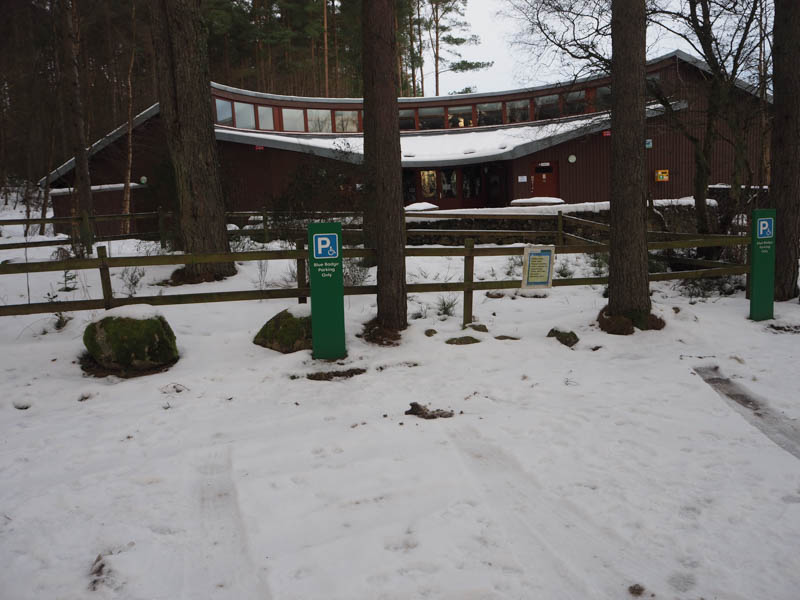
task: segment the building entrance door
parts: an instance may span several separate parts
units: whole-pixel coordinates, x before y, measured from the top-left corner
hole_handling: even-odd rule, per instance
[[[549,161],[547,162],[535,162],[531,164],[530,191],[532,197],[559,197],[559,188],[558,165],[558,161]]]

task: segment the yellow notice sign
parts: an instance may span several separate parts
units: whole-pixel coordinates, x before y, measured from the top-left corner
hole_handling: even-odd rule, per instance
[[[523,269],[522,288],[544,288],[552,286],[553,269],[555,257],[555,246],[534,245],[525,247],[523,257]]]

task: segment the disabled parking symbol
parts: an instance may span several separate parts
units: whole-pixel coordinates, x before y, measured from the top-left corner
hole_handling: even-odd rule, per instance
[[[757,221],[757,239],[768,239],[773,237],[774,233],[774,219],[770,217],[766,218],[759,218]]]
[[[332,234],[327,233],[323,234],[313,234],[313,259],[333,259],[338,258],[339,252],[338,235],[334,233]]]

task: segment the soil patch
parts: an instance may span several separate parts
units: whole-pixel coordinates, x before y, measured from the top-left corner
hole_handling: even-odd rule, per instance
[[[390,330],[386,329],[379,325],[377,319],[373,319],[364,325],[364,328],[361,334],[357,334],[357,336],[363,338],[365,341],[382,346],[398,346],[401,339],[401,335],[399,331]]]
[[[428,420],[440,418],[453,418],[454,412],[449,410],[435,409],[430,409],[415,402],[410,402],[410,408],[403,414],[417,416],[420,418]]]
[[[495,339],[500,340],[511,340],[518,341],[521,339],[518,337],[507,335],[499,335],[495,337]]]
[[[800,325],[780,325],[770,324],[768,327],[775,332],[780,333],[785,333],[800,334]]]
[[[329,381],[337,379],[343,379],[348,378],[365,373],[367,369],[359,368],[352,368],[348,370],[320,372],[310,373],[306,375],[307,379],[315,381]]]
[[[633,585],[629,586],[628,591],[632,596],[639,597],[643,595],[645,591],[645,589],[642,585],[638,584]]]

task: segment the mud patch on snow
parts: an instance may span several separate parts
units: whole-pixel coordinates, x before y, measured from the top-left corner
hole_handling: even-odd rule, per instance
[[[310,373],[306,375],[307,379],[315,381],[329,381],[337,379],[350,378],[361,374],[366,373],[366,369],[360,368],[352,368],[345,370],[320,372]]]

